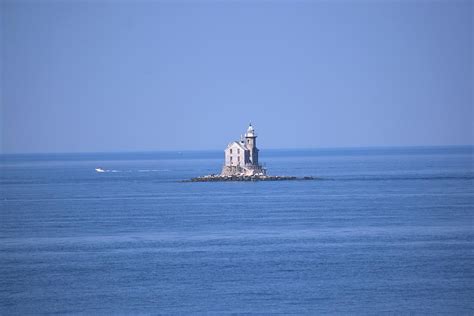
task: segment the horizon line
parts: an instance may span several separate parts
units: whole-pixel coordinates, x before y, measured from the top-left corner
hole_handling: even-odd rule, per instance
[[[26,152],[8,152],[6,153],[0,152],[0,156],[17,155],[51,155],[84,154],[113,154],[136,153],[171,153],[194,152],[206,152],[225,151],[222,149],[165,149],[161,150],[130,150],[90,151],[54,151],[48,152],[46,151],[42,152],[38,151]],[[304,147],[268,147],[263,149],[272,151],[277,150],[332,150],[355,149],[379,149],[383,148],[387,149],[408,148],[445,148],[449,147],[453,148],[468,147],[474,147],[474,144],[461,144],[455,145],[449,144],[451,145],[380,145],[358,146],[342,146]]]

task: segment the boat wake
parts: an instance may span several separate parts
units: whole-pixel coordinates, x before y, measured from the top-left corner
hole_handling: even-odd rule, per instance
[[[131,172],[129,173],[136,172],[144,173],[151,172],[167,172],[171,170],[165,169],[149,169],[131,170],[122,170],[108,169],[104,169],[99,167],[94,170],[98,173],[110,173],[127,172]]]
[[[167,172],[171,170],[168,169],[140,169],[142,170],[138,170],[138,172]]]

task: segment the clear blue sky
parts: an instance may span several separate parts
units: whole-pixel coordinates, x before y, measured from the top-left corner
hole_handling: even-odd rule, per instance
[[[259,135],[259,147],[264,148],[425,145],[457,145],[474,143],[473,116],[473,1],[182,1],[24,1],[3,0],[1,6],[1,123],[2,152],[55,152],[223,149],[228,142],[239,137],[251,119]]]

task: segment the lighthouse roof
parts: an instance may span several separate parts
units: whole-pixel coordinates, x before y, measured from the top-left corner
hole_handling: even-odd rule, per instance
[[[234,141],[230,143],[229,143],[227,147],[227,149],[231,147],[237,146],[238,147],[245,151],[246,150],[248,149],[239,141]]]

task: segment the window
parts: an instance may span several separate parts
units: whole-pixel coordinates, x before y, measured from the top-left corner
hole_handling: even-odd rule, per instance
[[[232,147],[230,150],[230,154],[232,154]]]

